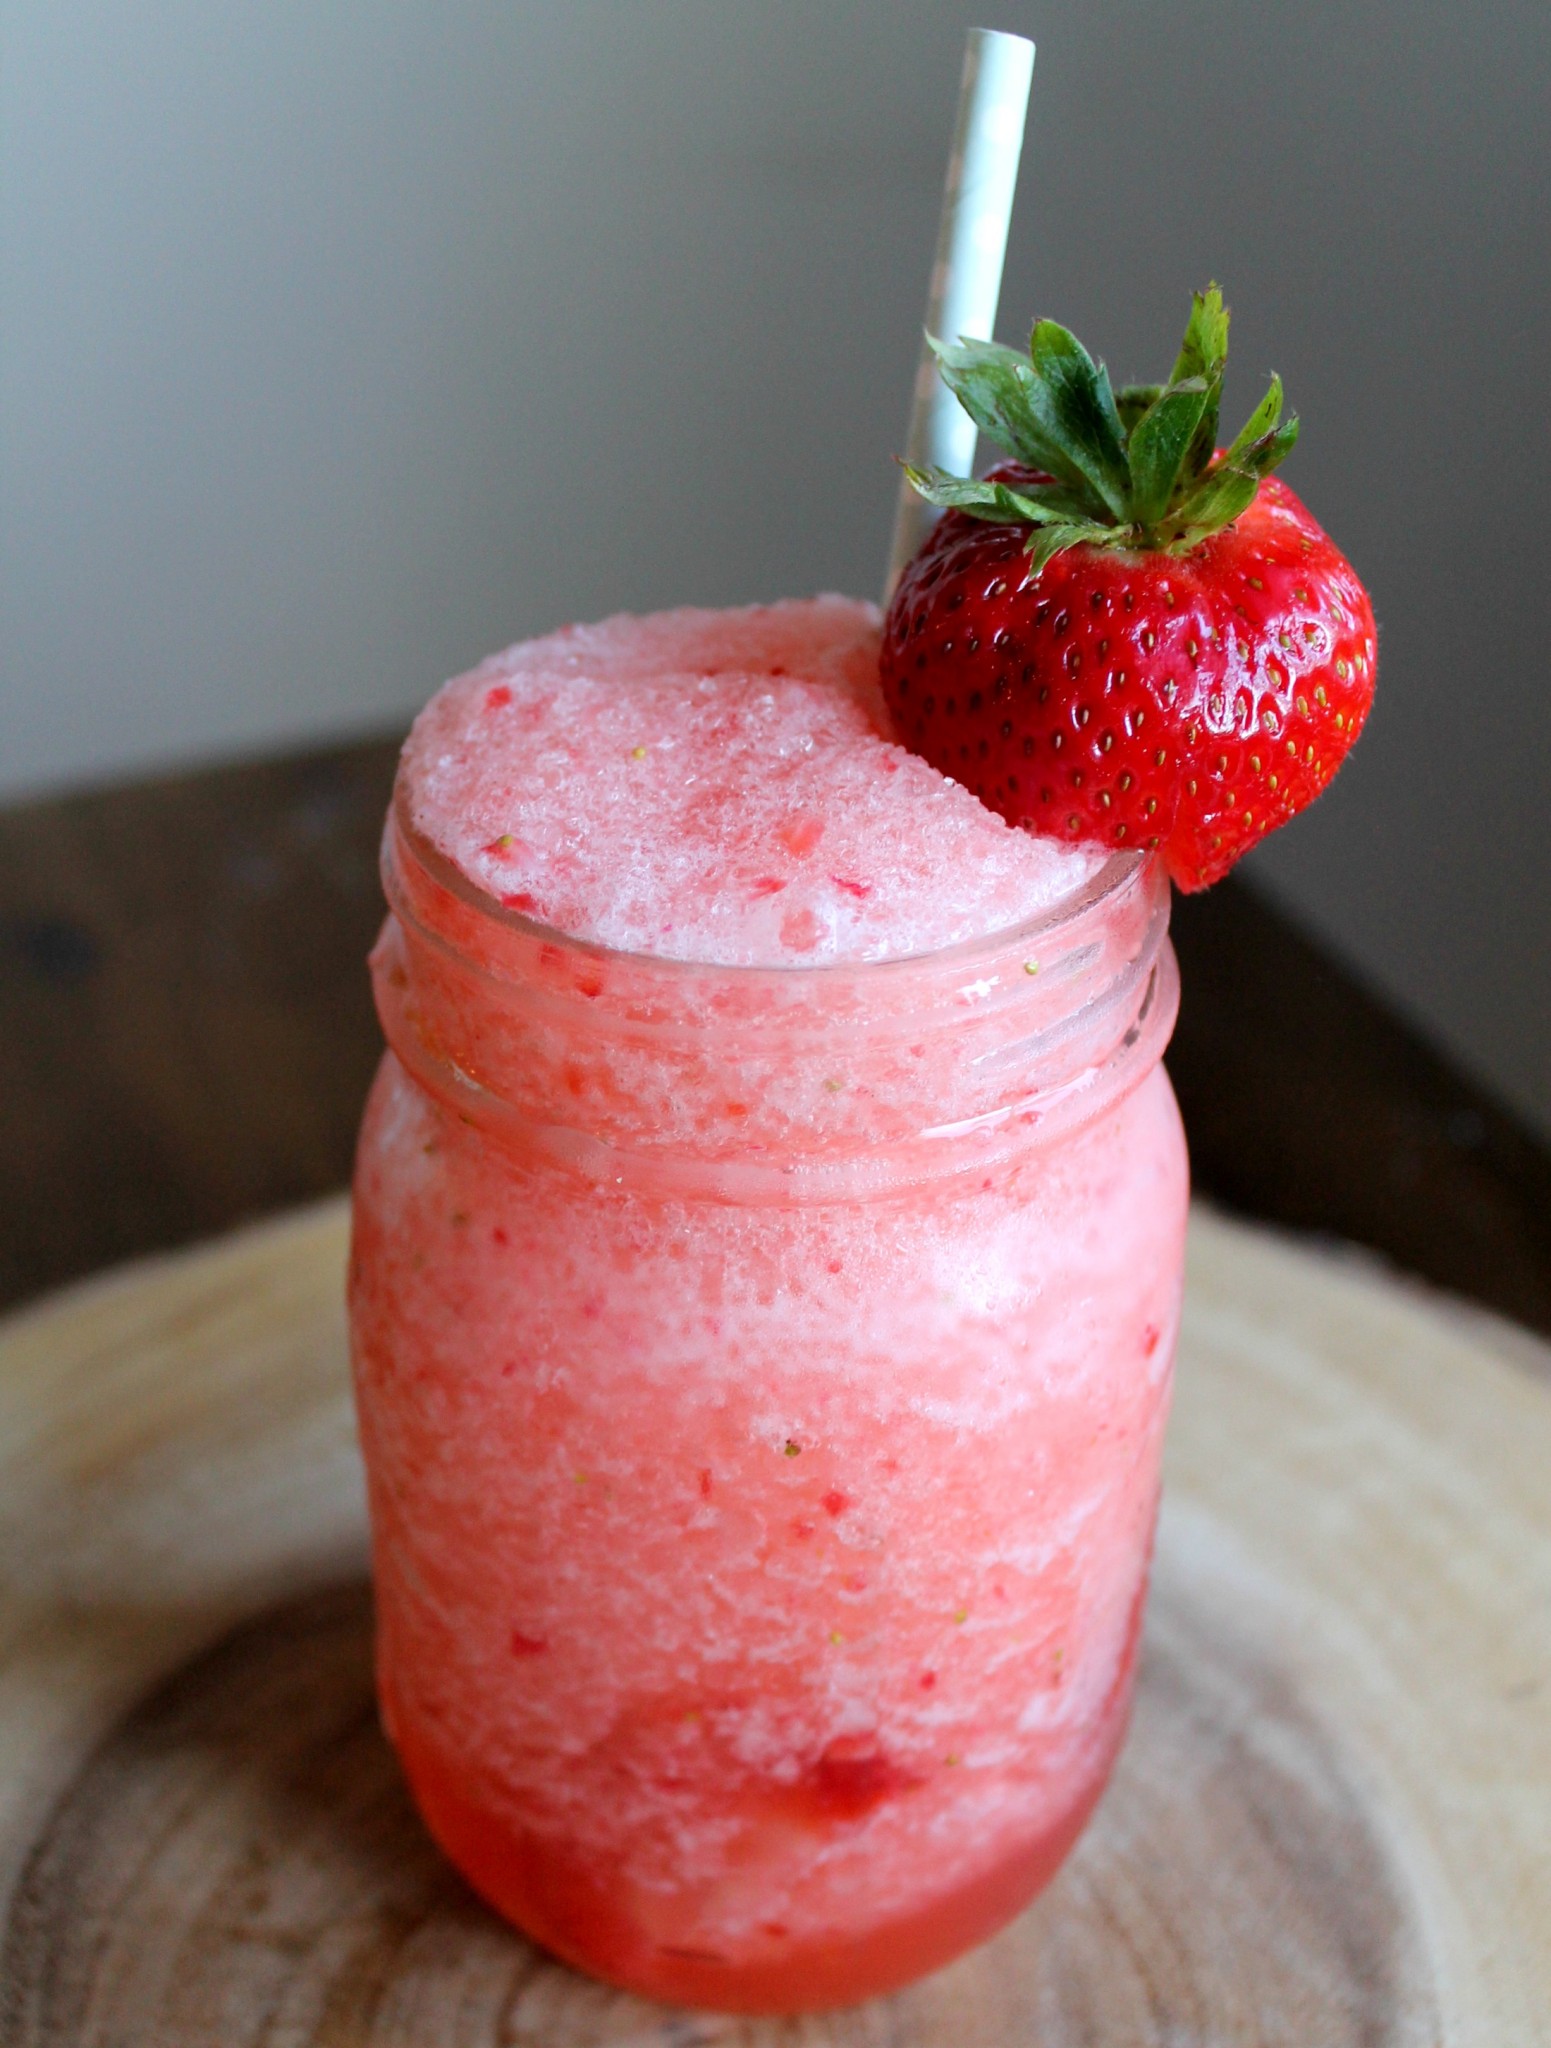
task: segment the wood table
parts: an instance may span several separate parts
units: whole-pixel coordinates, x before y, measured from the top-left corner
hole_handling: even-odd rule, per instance
[[[1165,1500],[1134,1733],[1097,1821],[1050,1892],[995,1941],[896,1998],[797,2023],[666,2013],[572,1975],[494,1921],[429,1847],[372,1712],[363,1503],[348,1400],[341,1293],[346,1220],[339,1188],[378,1043],[361,962],[381,914],[373,854],[395,753],[387,741],[44,803],[0,818],[0,1294],[7,1300],[282,1209],[251,1230],[70,1289],[0,1323],[0,2048],[981,2048],[1551,2048],[1551,1350],[1342,1250],[1196,1214]],[[1202,1190],[1243,1216],[1356,1242],[1417,1278],[1551,1333],[1551,1159],[1250,890],[1231,882],[1176,909],[1186,999],[1171,1060]]]

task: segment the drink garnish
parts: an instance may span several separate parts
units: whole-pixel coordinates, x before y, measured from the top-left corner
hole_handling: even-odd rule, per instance
[[[978,340],[936,345],[942,376],[981,431],[1012,456],[980,479],[910,468],[914,488],[945,513],[898,581],[885,623],[881,683],[901,740],[1011,821],[1047,835],[1157,850],[1181,888],[1203,888],[1323,790],[1360,731],[1373,700],[1377,645],[1371,603],[1353,569],[1294,494],[1272,473],[1298,440],[1278,377],[1232,442],[1217,444],[1229,316],[1216,285],[1195,295],[1183,345],[1166,384],[1112,387],[1107,371],[1068,330],[1048,318],[1035,322],[1027,354]]]

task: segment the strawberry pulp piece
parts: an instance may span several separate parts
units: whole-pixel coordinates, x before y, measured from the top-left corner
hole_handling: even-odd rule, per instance
[[[1178,885],[1196,890],[1220,878],[1245,850],[1312,801],[1333,775],[1368,716],[1377,668],[1372,606],[1355,572],[1289,488],[1267,476],[1296,441],[1297,420],[1282,422],[1279,380],[1230,448],[1215,446],[1228,317],[1215,287],[1198,297],[1170,384],[1111,391],[1107,374],[1064,329],[1038,322],[1027,359],[988,343],[940,349],[945,377],[980,425],[1024,457],[975,480],[911,471],[913,482],[946,512],[900,580],[886,622],[879,677],[900,738],[1010,821],[1046,835],[1158,850]]]

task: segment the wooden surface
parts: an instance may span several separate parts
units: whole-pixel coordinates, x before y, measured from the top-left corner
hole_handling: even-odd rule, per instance
[[[432,1852],[413,1818],[372,1712],[361,1498],[348,1411],[341,1308],[343,1207],[330,1203],[209,1248],[100,1280],[0,1326],[0,1750],[0,2045],[13,2048],[710,2048],[710,2043],[878,2048],[1545,2048],[1551,2037],[1551,1355],[1529,1338],[1402,1289],[1369,1271],[1197,1214],[1165,1513],[1135,1729],[1099,1818],[1052,1892],[996,1942],[899,1998],[786,2024],[667,2014],[569,1975],[494,1921]]]
[[[361,1099],[380,1046],[362,964],[382,911],[374,858],[397,748],[385,740],[268,763],[222,768],[0,812],[0,1303],[11,1303],[118,1260],[198,1238],[241,1219],[327,1192],[345,1181]],[[1233,880],[1175,908],[1185,996],[1170,1063],[1186,1117],[1198,1186],[1239,1213],[1350,1238],[1429,1278],[1551,1334],[1551,1157],[1260,899]]]

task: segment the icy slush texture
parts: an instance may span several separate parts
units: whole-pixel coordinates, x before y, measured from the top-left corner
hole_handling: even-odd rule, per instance
[[[738,966],[872,960],[920,953],[1015,925],[1069,895],[1103,865],[1102,851],[1038,839],[1010,828],[966,790],[891,741],[876,681],[878,613],[867,603],[828,597],[728,612],[683,610],[571,628],[508,650],[446,686],[417,720],[405,757],[413,824],[468,879],[512,910],[615,949]]]

